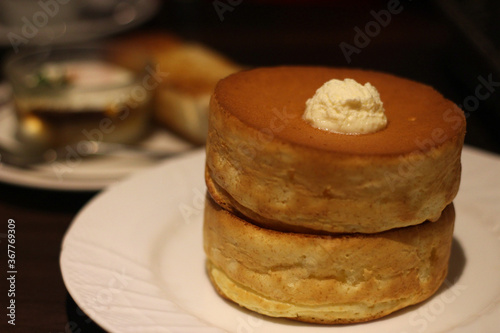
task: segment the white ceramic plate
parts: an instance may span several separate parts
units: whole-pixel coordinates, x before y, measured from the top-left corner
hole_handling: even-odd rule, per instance
[[[332,327],[317,326],[284,320],[265,318],[242,309],[220,298],[213,289],[205,273],[202,243],[202,217],[205,189],[203,177],[205,153],[201,150],[169,161],[146,172],[142,172],[123,182],[113,185],[92,200],[77,216],[64,238],[60,260],[62,275],[69,292],[81,309],[106,330],[114,332],[258,332],[280,333],[332,331]],[[497,332],[500,322],[500,208],[500,158],[465,147],[463,154],[463,177],[460,193],[455,201],[457,220],[449,274],[445,284],[430,300],[373,322],[339,327],[344,332],[395,332],[399,333],[428,332]]]
[[[60,162],[48,163],[28,168],[22,168],[8,164],[0,159],[0,181],[12,184],[38,188],[57,190],[88,191],[97,191],[135,172],[158,164],[157,160],[133,154],[129,154],[125,151],[118,156],[101,156],[94,158],[81,158],[77,155]],[[147,148],[162,151],[183,152],[193,148],[193,145],[164,130],[158,129],[140,144]],[[11,103],[0,105],[0,145],[9,147],[18,143],[15,137],[17,122]],[[2,86],[0,92],[4,90]]]

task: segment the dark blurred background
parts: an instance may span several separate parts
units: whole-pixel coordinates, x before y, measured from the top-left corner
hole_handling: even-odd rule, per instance
[[[266,66],[284,64],[312,64],[334,66],[346,66],[385,71],[429,84],[460,105],[466,112],[468,123],[466,143],[500,154],[500,135],[498,129],[500,123],[500,86],[500,60],[499,56],[500,38],[498,19],[500,12],[500,2],[492,0],[367,0],[353,1],[337,0],[329,1],[311,0],[175,0],[159,2],[153,18],[128,30],[115,33],[108,31],[112,36],[123,35],[134,31],[165,30],[190,40],[201,42],[221,52],[235,61],[248,66]],[[489,93],[487,98],[478,98],[476,88],[485,82],[489,82]],[[4,43],[2,50],[3,55],[13,50],[11,46]]]
[[[178,35],[188,40],[200,42],[222,53],[236,62],[252,67],[286,64],[304,64],[354,67],[384,71],[429,84],[463,108],[468,118],[466,144],[500,154],[500,26],[500,2],[493,0],[364,0],[358,1],[336,0],[328,1],[310,0],[172,0],[160,2],[149,20],[126,29],[99,31],[89,35],[88,31],[74,32],[74,40],[63,33],[55,37],[56,42],[72,43],[94,38],[111,38],[139,31],[164,30]],[[20,253],[20,260],[31,261],[39,283],[51,285],[51,289],[38,288],[31,275],[19,280],[20,287],[24,292],[19,298],[26,312],[39,321],[30,323],[20,312],[19,324],[47,332],[79,332],[102,332],[77,306],[65,290],[59,274],[57,259],[60,243],[66,227],[80,209],[95,193],[63,193],[19,188],[4,184],[0,188],[0,200],[7,209],[6,216],[16,216],[26,212],[21,218],[26,226],[20,232],[26,239],[25,254]],[[9,20],[2,6],[9,2],[26,0],[0,0],[0,32],[4,33],[0,50],[0,56],[4,57],[15,49],[4,35],[13,30],[6,25]],[[126,25],[135,13],[125,11],[116,20]],[[103,4],[118,0],[90,0],[85,3]],[[47,3],[60,0],[41,0]],[[32,232],[27,229],[34,226],[36,230]],[[132,0],[121,0],[125,5]],[[35,288],[38,294],[29,294]],[[26,47],[21,41],[19,48]]]
[[[498,50],[500,46],[500,2],[492,0],[463,0],[339,1],[258,1],[244,0],[222,1],[177,1],[165,1],[156,16],[140,29],[165,29],[176,33],[188,39],[203,42],[238,62],[251,66],[266,66],[284,64],[312,64],[334,66],[346,66],[385,71],[429,84],[463,108],[469,125],[465,143],[500,154],[500,56]],[[489,80],[491,92],[487,98],[479,98],[476,94],[476,88]],[[345,52],[339,47],[342,42],[344,46]],[[362,32],[369,38],[362,39]],[[345,55],[346,51],[349,56],[349,64]]]

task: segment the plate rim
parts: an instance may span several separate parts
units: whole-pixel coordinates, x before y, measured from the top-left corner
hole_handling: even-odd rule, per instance
[[[123,186],[129,181],[133,181],[130,179],[127,181],[118,183],[102,192],[91,200],[80,212],[73,221],[63,239],[62,248],[61,246],[60,262],[63,279],[68,291],[78,305],[85,313],[85,304],[81,304],[72,292],[72,286],[68,286],[65,277],[63,263],[62,257],[63,259],[64,250],[67,245],[68,239],[68,235],[70,235],[74,225],[79,219],[86,209],[91,209],[93,202],[101,200],[101,196],[106,196],[109,191],[114,191],[115,186]],[[200,150],[184,156],[170,160],[158,166],[158,168],[166,168],[165,164],[170,164],[181,163],[186,159],[188,159],[193,156],[204,155],[204,151],[200,149]],[[467,147],[463,148],[472,154],[483,154],[482,151],[475,148]],[[113,327],[109,326],[105,323],[96,320],[97,324],[106,329],[113,330]],[[144,172],[140,172],[141,175],[137,174],[130,178],[141,177],[152,171],[150,170],[145,170]],[[491,157],[498,158],[498,155],[485,153]],[[500,304],[496,304],[496,308],[499,308]],[[222,330],[222,328],[214,326],[214,328],[218,328]],[[453,329],[457,327],[451,327],[448,329]],[[497,221],[498,225],[500,225],[500,221]],[[475,320],[472,324],[476,322]]]

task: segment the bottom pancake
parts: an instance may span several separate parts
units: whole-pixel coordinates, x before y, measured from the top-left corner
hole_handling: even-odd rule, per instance
[[[248,222],[221,208],[211,198],[207,198],[204,225],[204,247],[207,258],[207,272],[214,286],[220,295],[250,310],[273,317],[281,317],[312,323],[335,324],[362,322],[379,318],[405,307],[421,302],[434,294],[446,277],[451,246],[455,216],[453,205],[447,206],[438,221],[372,234],[317,235],[281,232],[262,228]]]

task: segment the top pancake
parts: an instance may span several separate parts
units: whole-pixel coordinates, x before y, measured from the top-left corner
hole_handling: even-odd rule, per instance
[[[346,154],[369,155],[396,155],[405,154],[415,151],[426,151],[462,134],[465,126],[465,118],[462,111],[452,102],[448,100],[430,86],[384,73],[353,69],[344,69],[317,67],[285,67],[262,68],[240,72],[221,80],[216,87],[213,96],[223,111],[234,116],[246,125],[261,131],[265,134],[271,134],[276,139],[310,148]],[[379,91],[388,121],[387,127],[377,133],[354,135],[338,134],[314,128],[302,118],[306,105],[306,101],[313,96],[318,88],[331,79],[342,79],[351,78],[363,85],[369,82]]]

